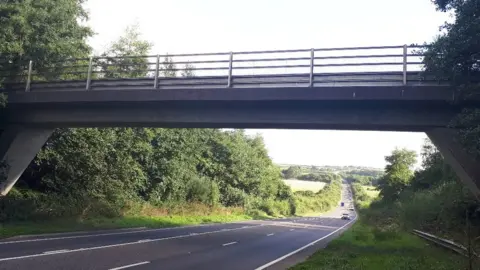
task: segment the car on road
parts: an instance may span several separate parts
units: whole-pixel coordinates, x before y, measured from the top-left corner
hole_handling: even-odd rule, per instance
[[[354,208],[351,208],[348,210],[353,211],[354,211]]]
[[[343,213],[341,219],[344,220],[350,220],[351,219],[348,213]]]

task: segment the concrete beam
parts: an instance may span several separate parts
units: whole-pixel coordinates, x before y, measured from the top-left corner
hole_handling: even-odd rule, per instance
[[[16,105],[31,106],[45,104],[50,106],[56,104],[71,104],[80,103],[97,104],[125,102],[139,102],[143,103],[150,102],[195,101],[228,101],[232,102],[249,101],[367,101],[397,101],[406,102],[411,101],[422,102],[453,102],[453,91],[450,87],[442,86],[352,86],[340,87],[336,86],[324,87],[275,87],[271,88],[261,87],[235,88],[231,89],[221,88],[210,88],[198,89],[194,88],[180,89],[165,89],[139,88],[124,86],[116,86],[110,89],[85,91],[85,83],[81,82],[81,91],[67,87],[53,91],[47,88],[29,92],[21,91],[9,93],[9,106]]]
[[[463,146],[459,142],[458,134],[455,130],[446,128],[440,128],[425,132],[443,156],[445,160],[454,170],[459,178],[473,193],[478,198],[480,198],[480,162],[464,150]]]
[[[185,103],[130,103],[115,105],[106,103],[99,106],[89,106],[81,104],[66,106],[56,106],[29,108],[10,108],[4,123],[28,126],[49,127],[123,127],[127,126],[183,128],[263,128],[362,130],[408,131],[424,131],[447,126],[449,122],[456,112],[447,107],[412,106],[408,107],[402,104],[389,106],[355,106],[350,104],[314,103],[292,101],[285,103],[266,102],[260,103],[201,103],[197,102]]]
[[[0,159],[8,166],[6,171],[7,177],[0,185],[0,196],[6,196],[29,164],[33,159],[52,133],[54,129],[50,128],[20,127],[12,126],[4,129],[0,136]]]

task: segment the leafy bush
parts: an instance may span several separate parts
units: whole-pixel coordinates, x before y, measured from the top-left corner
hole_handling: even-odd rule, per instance
[[[313,193],[312,191],[299,191],[295,192],[295,213],[301,214],[321,212],[327,211],[338,204],[341,198],[341,186],[340,181],[333,181],[317,193]]]

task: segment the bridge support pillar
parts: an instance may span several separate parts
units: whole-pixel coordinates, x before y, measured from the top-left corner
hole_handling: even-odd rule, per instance
[[[476,160],[473,156],[466,152],[459,142],[458,134],[455,130],[446,128],[439,128],[426,132],[427,135],[443,156],[445,160],[453,169],[459,178],[474,194],[478,198],[480,198],[480,161]]]
[[[13,127],[7,127],[0,135],[0,160],[2,160],[2,164],[6,165],[6,179],[2,182],[0,182],[0,197],[6,195],[11,189],[29,164],[33,159],[52,133],[54,129],[48,128],[18,127],[11,126]]]

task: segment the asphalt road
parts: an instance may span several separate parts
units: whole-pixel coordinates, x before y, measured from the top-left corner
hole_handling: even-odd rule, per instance
[[[350,225],[351,221],[340,219],[341,213],[348,211],[353,218],[355,213],[340,207],[336,209],[319,217],[281,219],[270,221],[254,221],[161,229],[141,229],[88,232],[17,238],[0,241],[0,269],[66,269],[70,270],[85,269],[199,269],[284,269],[302,260],[335,237]],[[352,198],[349,188],[344,184],[343,200],[348,206]]]

